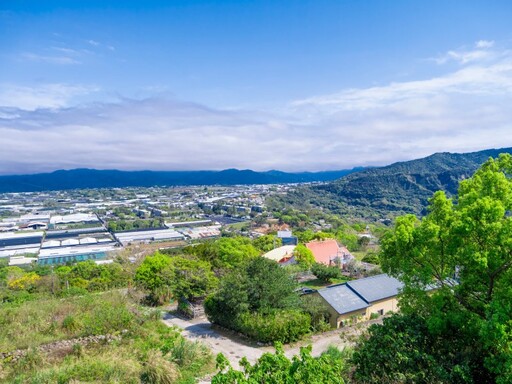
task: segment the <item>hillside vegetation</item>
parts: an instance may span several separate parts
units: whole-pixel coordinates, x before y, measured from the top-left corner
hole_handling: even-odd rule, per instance
[[[501,153],[512,153],[512,147],[502,149],[493,149],[465,154],[439,153],[424,158],[411,161],[395,163],[384,167],[368,169],[345,176],[338,180],[320,185],[299,188],[285,196],[281,196],[277,199],[286,205],[305,208],[310,207],[318,207],[339,214],[348,214],[352,216],[371,218],[395,217],[404,213],[424,214],[428,199],[435,192],[439,190],[445,191],[449,196],[456,194],[459,181],[469,178],[489,157],[496,157]]]
[[[0,382],[11,383],[59,383],[82,382],[107,383],[191,383],[212,368],[213,360],[210,351],[203,345],[185,340],[178,331],[170,328],[159,321],[159,311],[146,311],[119,291],[65,298],[43,297],[21,303],[5,303],[0,306],[0,351],[7,354],[0,365]],[[99,336],[99,342],[83,343],[83,339],[95,335]],[[12,357],[16,350],[23,352],[20,358]],[[55,343],[59,340],[68,340],[61,343]]]

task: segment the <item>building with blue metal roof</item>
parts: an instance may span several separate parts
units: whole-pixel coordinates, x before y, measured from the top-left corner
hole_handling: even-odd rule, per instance
[[[396,279],[386,274],[382,274],[347,282],[346,284],[364,298],[369,303],[397,296],[400,289],[403,288],[403,283]]]
[[[382,274],[374,276],[356,280],[341,284],[330,286],[319,290],[315,293],[327,304],[327,308],[330,314],[330,323],[332,327],[337,328],[346,324],[361,320],[367,320],[374,314],[382,315],[388,312],[398,310],[397,296],[402,288],[404,284],[392,277],[386,274]]]

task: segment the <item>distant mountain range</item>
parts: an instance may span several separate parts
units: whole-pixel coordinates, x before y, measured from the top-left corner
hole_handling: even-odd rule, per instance
[[[422,159],[395,163],[388,166],[368,169],[347,175],[338,180],[320,185],[300,188],[296,191],[284,197],[286,203],[296,206],[317,206],[335,213],[366,217],[379,218],[407,213],[423,214],[428,200],[437,190],[444,190],[450,195],[455,195],[460,180],[470,177],[489,157],[496,157],[501,153],[512,153],[512,148],[502,148],[462,154],[452,153],[437,153]]]
[[[368,218],[392,217],[405,213],[423,214],[429,197],[437,190],[443,190],[452,195],[456,194],[459,181],[472,175],[480,165],[490,157],[496,157],[501,153],[512,153],[512,148],[502,148],[462,154],[448,153],[437,153],[421,159],[396,163],[382,167],[320,172],[289,173],[277,171],[257,172],[250,170],[229,169],[221,171],[129,171],[85,169],[61,170],[55,172],[30,175],[0,176],[0,193],[94,188],[207,185],[266,184],[312,182],[317,181],[326,182],[319,185],[303,186],[285,196],[275,197],[279,204],[291,205],[298,208],[316,207],[335,213]]]
[[[220,171],[130,171],[86,169],[60,170],[54,172],[28,175],[18,175],[0,176],[0,193],[11,192],[30,192],[54,190],[97,188],[130,187],[173,186],[196,185],[226,185],[249,184],[270,184],[327,181],[338,179],[353,172],[359,171],[365,168],[355,168],[350,170],[315,172],[289,173],[278,171],[257,172],[250,170],[229,169]]]

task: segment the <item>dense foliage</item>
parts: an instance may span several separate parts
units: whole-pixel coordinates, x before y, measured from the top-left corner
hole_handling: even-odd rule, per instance
[[[138,285],[149,292],[151,302],[158,304],[162,304],[171,297],[178,299],[192,300],[203,297],[217,285],[217,279],[212,271],[209,263],[191,257],[175,256],[168,256],[158,252],[153,255],[146,257],[136,271],[135,276],[135,280]]]
[[[125,220],[109,221],[108,226],[108,230],[115,232],[135,230],[143,229],[158,228],[164,228],[164,220],[161,218],[157,219],[145,219]]]
[[[311,357],[311,347],[302,347],[298,356],[294,356],[291,360],[286,357],[280,344],[276,344],[276,354],[266,353],[252,366],[245,358],[240,361],[244,371],[234,370],[223,355],[217,356],[217,367],[220,371],[212,378],[212,384],[239,384],[262,383],[285,384],[343,384],[347,375],[346,352],[332,348],[317,358]]]
[[[205,310],[209,320],[224,327],[236,330],[260,341],[278,341],[287,342],[295,340],[310,330],[310,316],[297,310],[300,308],[299,296],[296,292],[296,284],[286,271],[275,262],[264,258],[255,258],[243,266],[233,271],[222,279],[218,290],[205,300]]]
[[[314,263],[312,266],[311,271],[318,279],[324,282],[332,282],[332,280],[339,278],[342,276],[340,268],[336,266],[329,266],[319,263]]]
[[[124,265],[117,263],[98,265],[91,261],[85,261],[69,266],[64,265],[55,267],[33,265],[22,268],[15,266],[0,265],[0,302],[21,302],[35,298],[42,295],[51,294],[59,296],[66,296],[91,292],[96,292],[129,286],[131,279],[131,271]]]
[[[458,198],[455,203],[442,192],[438,192],[431,198],[427,216],[420,220],[411,215],[398,218],[394,231],[383,239],[380,261],[384,270],[400,278],[406,286],[400,303],[402,314],[385,322],[383,326],[371,329],[367,340],[362,342],[359,350],[354,357],[357,378],[364,382],[380,382],[379,377],[402,378],[397,382],[453,382],[476,383],[487,382],[508,383],[512,374],[512,306],[512,216],[512,157],[508,154],[487,161],[472,177],[460,183]],[[389,364],[385,364],[375,347],[385,344]],[[421,369],[415,370],[411,366],[416,361]]]
[[[214,241],[205,242],[192,246],[188,246],[183,249],[183,253],[197,256],[200,260],[207,261],[211,265],[213,269],[219,271],[236,267],[247,260],[258,256],[261,252],[253,245],[250,239],[243,237],[224,237]]]
[[[402,214],[410,213],[419,214],[423,213],[428,199],[435,191],[442,190],[453,196],[457,191],[458,181],[469,177],[477,170],[479,166],[491,156],[497,156],[502,152],[512,152],[512,148],[507,149],[491,150],[462,154],[439,153],[425,158],[411,161],[396,163],[385,167],[371,168],[345,176],[338,180],[315,186],[307,186],[301,187],[290,193],[273,197],[280,210],[290,206],[303,211],[312,208],[320,208],[324,211],[346,216],[377,220],[386,217],[395,217]]]
[[[294,250],[294,253],[293,253],[295,260],[303,269],[308,270],[312,267],[315,262],[315,259],[313,253],[306,246],[302,244],[298,244]]]
[[[282,239],[274,235],[265,235],[255,239],[253,242],[253,246],[260,251],[265,253],[270,251],[274,249],[275,248],[282,246]]]

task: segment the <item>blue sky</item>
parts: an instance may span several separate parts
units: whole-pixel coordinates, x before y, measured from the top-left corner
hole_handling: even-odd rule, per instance
[[[63,168],[89,167],[103,169],[220,169],[224,168],[279,169],[291,171],[338,169],[362,165],[378,165],[415,158],[440,151],[464,152],[492,147],[512,146],[512,52],[512,4],[508,1],[94,1],[3,1],[0,5],[0,138],[0,174],[32,173]]]

